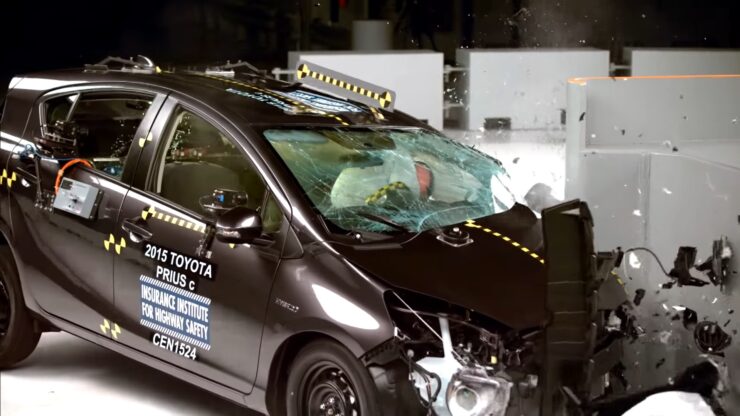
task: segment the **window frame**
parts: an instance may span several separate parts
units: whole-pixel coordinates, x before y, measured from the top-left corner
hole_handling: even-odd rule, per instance
[[[139,167],[147,170],[143,188],[136,188],[147,195],[165,203],[205,223],[215,223],[214,218],[192,210],[178,203],[167,198],[156,192],[156,184],[159,174],[159,170],[163,168],[169,144],[168,142],[176,127],[174,122],[182,111],[188,112],[195,116],[200,118],[217,130],[224,138],[230,142],[260,179],[264,187],[264,191],[256,210],[262,218],[269,196],[275,198],[284,218],[287,218],[277,196],[270,186],[264,175],[250,156],[245,150],[237,138],[215,120],[204,112],[191,105],[180,100],[176,100],[175,104],[164,114],[160,113],[158,117],[165,119],[160,136],[157,142],[157,147],[151,160],[146,167]]]
[[[48,101],[61,97],[77,95],[78,97],[70,108],[65,120],[68,120],[75,110],[78,103],[84,94],[127,94],[151,97],[151,103],[136,131],[141,128],[143,122],[151,115],[152,121],[156,121],[156,115],[161,109],[167,94],[155,90],[132,86],[122,86],[110,84],[99,85],[84,85],[61,88],[47,92],[38,98],[35,105],[39,120],[34,128],[36,134],[40,134],[41,125],[46,124],[46,105]],[[135,173],[138,167],[140,152],[133,144],[136,140],[136,134],[129,149],[123,167],[122,175],[118,177],[101,170],[84,166],[79,166],[80,169],[86,169],[110,180],[125,184],[131,185]],[[154,126],[150,123],[149,130]]]

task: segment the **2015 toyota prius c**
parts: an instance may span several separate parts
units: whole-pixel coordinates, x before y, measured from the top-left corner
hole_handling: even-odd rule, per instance
[[[617,305],[599,304],[597,293],[617,260],[615,253],[594,254],[588,208],[576,200],[544,211],[541,218],[510,193],[507,174],[497,160],[449,139],[419,121],[392,109],[394,94],[304,63],[296,74],[307,83],[346,91],[346,98],[265,77],[245,63],[202,72],[162,72],[147,59],[130,60],[111,58],[83,69],[46,72],[12,79],[1,123],[0,234],[0,368],[10,367],[32,353],[43,331],[63,330],[187,381],[237,403],[274,415],[501,415],[539,409],[545,414],[590,402],[622,354],[618,337],[605,329],[604,320]]]

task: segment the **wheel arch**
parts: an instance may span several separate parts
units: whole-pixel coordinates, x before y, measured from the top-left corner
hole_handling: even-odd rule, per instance
[[[27,289],[25,279],[18,264],[18,254],[14,246],[12,236],[11,229],[4,218],[0,217],[0,247],[7,246],[11,253],[13,266],[17,273],[20,286],[20,290],[27,308],[34,319],[35,329],[39,332],[58,331],[44,316],[37,312],[38,307]],[[28,308],[31,301],[37,308]]]
[[[283,341],[276,351],[271,362],[268,375],[266,396],[265,397],[266,407],[270,414],[285,414],[285,383],[281,383],[300,350],[310,343],[319,340],[328,340],[344,346],[337,338],[322,332],[314,331],[307,331],[294,334]]]

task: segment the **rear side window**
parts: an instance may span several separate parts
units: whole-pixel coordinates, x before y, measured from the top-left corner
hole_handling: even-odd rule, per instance
[[[48,126],[66,122],[74,127],[78,143],[80,158],[89,160],[95,168],[115,177],[121,177],[127,156],[137,130],[150,106],[154,97],[129,93],[91,93],[87,94],[76,94],[54,98],[47,101],[44,106],[44,121]]]

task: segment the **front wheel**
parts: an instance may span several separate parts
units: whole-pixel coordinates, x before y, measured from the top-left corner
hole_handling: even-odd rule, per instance
[[[286,407],[288,416],[372,416],[381,415],[378,392],[370,373],[349,351],[334,342],[322,340],[310,343],[300,351],[291,366],[287,381]]]

